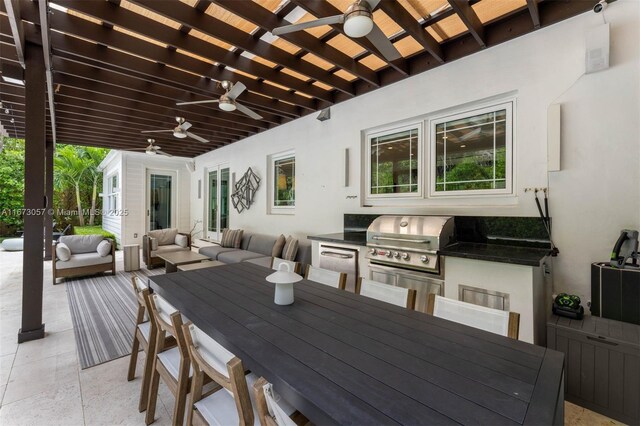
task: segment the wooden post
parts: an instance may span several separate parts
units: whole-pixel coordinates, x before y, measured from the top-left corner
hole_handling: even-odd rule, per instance
[[[53,166],[54,144],[50,138],[47,137],[45,151],[45,192],[47,204],[46,207],[47,211],[45,212],[44,219],[45,244],[44,249],[45,251],[44,260],[52,260],[52,244],[53,222],[53,197]]]
[[[22,308],[22,326],[18,334],[18,343],[43,338],[45,326],[42,322],[43,284],[43,242],[45,198],[45,155],[46,133],[46,82],[44,60],[42,47],[28,42],[25,47],[25,124],[25,186],[24,205],[25,209],[24,222],[23,281]]]

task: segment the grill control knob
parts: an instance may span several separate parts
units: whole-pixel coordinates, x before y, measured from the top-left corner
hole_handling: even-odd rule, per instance
[[[429,264],[427,263],[429,263],[429,259],[426,255],[422,255],[420,258],[421,262]]]
[[[376,255],[377,253],[376,249],[372,248],[369,251],[370,254],[372,255]]]
[[[409,256],[410,258],[409,254],[405,252],[404,254],[403,252],[401,256],[403,260],[409,260]]]
[[[392,252],[388,250],[385,252],[386,257],[390,257],[392,256]]]
[[[393,252],[393,256],[394,258],[398,258],[400,257],[400,253],[396,251]]]

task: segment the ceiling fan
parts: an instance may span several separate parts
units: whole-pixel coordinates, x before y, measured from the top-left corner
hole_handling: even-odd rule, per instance
[[[165,152],[161,151],[161,147],[159,146],[154,145],[155,141],[155,140],[150,138],[146,141],[150,144],[145,148],[138,148],[128,149],[125,151],[145,151],[146,154],[151,155],[156,155],[156,154],[165,156],[170,157],[174,156]]]
[[[276,28],[271,33],[277,36],[288,33],[324,25],[343,24],[344,33],[351,38],[358,38],[366,36],[369,41],[374,44],[383,56],[389,61],[393,61],[403,57],[373,20],[373,12],[381,0],[357,0],[349,6],[344,14],[327,17],[303,23],[288,25]]]
[[[142,131],[143,134],[149,133],[172,132],[174,137],[179,138],[184,138],[189,137],[203,143],[208,143],[209,141],[199,136],[187,131],[193,125],[188,122],[182,117],[175,117],[178,124],[175,128],[168,130],[156,130]]]
[[[219,107],[221,110],[229,112],[237,110],[254,119],[259,120],[263,118],[263,117],[250,109],[242,105],[236,101],[236,98],[242,94],[246,90],[246,86],[242,82],[233,83],[230,81],[224,80],[218,84],[225,90],[225,94],[221,95],[219,99],[176,103],[177,106],[185,105],[189,105],[209,103],[219,103]]]

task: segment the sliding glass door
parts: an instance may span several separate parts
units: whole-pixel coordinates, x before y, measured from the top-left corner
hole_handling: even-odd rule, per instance
[[[228,166],[224,165],[208,169],[207,225],[207,237],[217,241],[221,239],[223,229],[228,227],[229,219],[230,174]]]

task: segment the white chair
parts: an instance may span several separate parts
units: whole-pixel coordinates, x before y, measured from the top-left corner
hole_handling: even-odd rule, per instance
[[[183,325],[183,332],[193,365],[193,376],[188,408],[187,426],[195,424],[222,425],[259,425],[259,415],[254,409],[255,404],[252,400],[254,396],[248,389],[256,382],[257,377],[251,373],[245,376],[245,370],[240,359],[230,352],[200,329],[191,323]],[[203,398],[203,386],[208,378],[223,388]]]
[[[497,334],[509,337],[517,340],[519,335],[519,323],[520,315],[517,313],[500,310],[477,305],[461,301],[450,299],[433,294],[428,294],[427,313],[437,317],[443,318],[451,321]]]
[[[295,426],[309,423],[307,419],[279,395],[275,392],[271,383],[267,382],[265,378],[261,377],[253,385],[254,396],[257,406],[257,410],[261,426]]]
[[[336,288],[344,290],[346,285],[347,275],[344,273],[318,268],[308,265],[305,272],[305,279]]]
[[[415,305],[416,294],[415,290],[390,285],[363,278],[359,278],[356,284],[356,294],[360,294],[360,295],[409,309],[414,309]]]
[[[277,270],[281,263],[282,264],[288,264],[290,267],[292,272],[299,273],[300,271],[300,263],[279,258],[273,256],[271,264],[271,269],[276,270]]]

